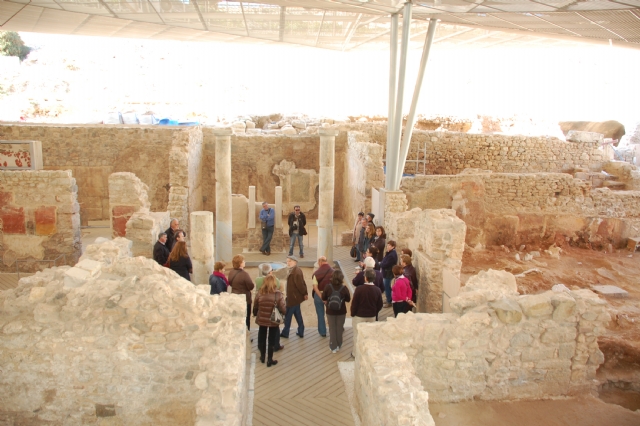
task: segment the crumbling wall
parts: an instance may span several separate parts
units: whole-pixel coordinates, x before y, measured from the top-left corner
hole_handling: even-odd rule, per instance
[[[345,214],[344,218],[348,225],[353,224],[359,211],[368,212],[372,211],[371,200],[371,189],[384,187],[384,173],[382,159],[382,147],[377,144],[371,142],[368,134],[361,132],[349,132],[346,155],[344,157],[344,167],[345,173],[342,182],[344,197],[342,209]]]
[[[136,212],[148,213],[150,205],[148,198],[148,188],[135,174],[127,172],[120,172],[109,175],[109,194],[110,216],[110,224],[113,238],[126,236],[126,225],[132,215]]]
[[[53,268],[21,280],[17,288],[0,293],[0,362],[3,372],[0,376],[0,412],[9,413],[20,423],[89,424],[104,422],[132,425],[191,425],[196,424],[241,425],[247,389],[246,362],[245,300],[241,297],[225,293],[211,297],[207,289],[197,287],[152,260],[140,257],[131,258],[130,241],[118,237],[113,242],[103,239],[87,248],[80,262],[74,267]]]
[[[180,224],[180,228],[189,231],[189,212],[202,210],[202,181],[203,177],[202,148],[202,131],[199,127],[189,128],[174,136],[169,156],[170,186],[167,210],[172,218],[177,218]]]
[[[108,176],[116,172],[133,172],[150,188],[149,196],[152,211],[165,211],[169,200],[168,188],[169,180],[169,155],[174,135],[183,132],[184,128],[113,125],[65,125],[43,124],[0,124],[0,140],[37,140],[42,142],[44,168],[51,170],[71,170],[77,181],[82,224],[86,225],[89,220],[106,220],[110,219],[108,188]]]
[[[378,403],[364,406],[363,391],[358,392],[361,411],[383,409],[385,399],[409,382],[414,390],[422,387],[428,392],[430,401],[447,402],[476,399],[495,400],[537,399],[569,395],[584,395],[596,389],[595,372],[605,358],[598,347],[597,337],[603,334],[610,317],[606,310],[606,303],[590,290],[550,291],[535,295],[518,296],[515,277],[507,272],[490,270],[471,277],[459,295],[451,299],[452,314],[401,314],[396,319],[360,325],[357,344],[356,389],[366,388],[366,392],[381,396]],[[394,368],[402,359],[412,363],[415,374],[408,368]],[[413,410],[419,410],[422,398],[414,405],[408,397],[405,402]],[[376,368],[383,359],[387,368]]]
[[[0,171],[0,260],[0,270],[6,272],[16,272],[16,260],[55,260],[61,255],[65,255],[67,264],[74,264],[80,255],[81,249],[80,221],[76,182],[70,171]],[[45,262],[35,262],[31,263],[17,262],[21,270],[36,270],[42,266],[51,266]],[[66,264],[61,257],[56,261],[57,265]]]
[[[563,173],[529,173],[525,174],[493,173],[475,170],[470,170],[454,176],[417,176],[413,178],[403,178],[401,188],[406,193],[409,208],[453,208],[469,229],[466,240],[469,245],[482,244],[511,245],[549,243],[565,243],[566,239],[578,245],[587,244],[597,247],[605,244],[624,245],[625,239],[640,231],[640,191],[612,191],[606,188],[591,189],[590,183]]]

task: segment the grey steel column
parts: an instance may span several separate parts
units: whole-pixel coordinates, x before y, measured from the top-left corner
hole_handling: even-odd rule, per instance
[[[424,74],[437,24],[437,19],[431,19],[429,25],[427,35],[425,41],[419,70],[413,95],[412,102],[406,125],[402,143],[400,144],[399,167],[394,179],[392,189],[399,190],[400,185],[410,145],[413,128],[415,121],[416,110],[423,81]]]
[[[329,264],[333,264],[333,240],[332,242],[333,230],[334,197],[335,177],[335,141],[338,131],[334,129],[319,129],[320,141],[320,172],[319,177],[318,236],[318,244],[317,257],[325,256]]]
[[[216,247],[215,250],[215,257],[217,261],[231,262],[232,258],[232,227],[231,154],[231,145],[230,138],[233,132],[230,128],[220,128],[212,130],[216,140],[215,151],[215,169],[216,191],[216,206],[215,221],[216,225],[215,236]]]
[[[396,86],[397,64],[398,30],[398,13],[391,15],[390,46],[390,57],[389,80],[388,115],[387,143],[386,156],[385,188],[390,189],[392,185],[394,175],[390,174],[390,169],[393,168],[392,164],[394,160],[394,154],[399,148],[393,144],[394,140],[394,117],[396,105]]]
[[[393,186],[398,169],[400,141],[400,137],[402,128],[402,112],[406,66],[407,55],[409,40],[411,17],[412,5],[409,1],[404,4],[402,38],[401,51],[398,78],[398,86],[396,100],[394,122],[394,131],[392,139],[392,146],[394,150],[390,155],[394,155],[392,169],[387,163],[387,174],[391,176],[391,185],[390,190],[397,190]]]

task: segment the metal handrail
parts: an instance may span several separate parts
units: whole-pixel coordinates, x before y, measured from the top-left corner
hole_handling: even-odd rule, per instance
[[[16,266],[16,270],[18,277],[19,280],[20,278],[20,274],[19,263],[26,263],[37,262],[41,263],[43,262],[47,262],[49,263],[49,267],[51,267],[51,262],[53,262],[53,266],[58,266],[57,263],[60,258],[64,259],[63,260],[63,264],[66,264],[66,256],[65,254],[61,254],[54,259],[32,260],[20,259],[15,261]]]

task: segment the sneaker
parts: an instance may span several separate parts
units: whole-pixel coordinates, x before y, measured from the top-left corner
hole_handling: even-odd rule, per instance
[[[336,353],[339,351],[337,349],[333,349],[332,351],[331,349],[331,353],[335,354]]]
[[[335,350],[335,352],[339,352],[340,350],[340,346],[338,346]]]

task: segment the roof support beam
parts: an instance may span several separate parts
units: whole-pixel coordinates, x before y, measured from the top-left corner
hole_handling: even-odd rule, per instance
[[[193,0],[193,4],[199,18],[205,30],[208,31],[209,29],[207,24],[200,10],[197,0]]]
[[[393,147],[391,146],[394,133],[394,117],[396,106],[396,87],[397,65],[398,35],[398,13],[391,15],[390,44],[390,58],[389,81],[388,106],[387,142],[386,161],[385,188],[390,189],[391,187],[392,177],[389,171],[390,166],[393,161]]]
[[[279,42],[283,42],[284,38],[285,24],[286,10],[286,6],[281,6],[280,8],[280,12],[279,33]]]
[[[402,143],[400,146],[400,157],[398,170],[396,174],[393,189],[399,190],[400,185],[410,145],[413,128],[415,120],[417,104],[419,99],[426,67],[437,24],[437,19],[431,19],[429,23],[428,32],[425,41],[420,65],[415,86],[410,110],[407,119]]]
[[[322,19],[320,24],[314,45],[315,46],[317,46],[322,29],[326,13],[326,9],[325,11],[323,11]]]

